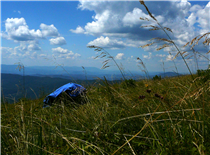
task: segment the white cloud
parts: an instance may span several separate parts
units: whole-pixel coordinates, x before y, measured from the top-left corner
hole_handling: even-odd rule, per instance
[[[117,60],[122,60],[124,55],[124,53],[118,53],[115,58]]]
[[[4,38],[9,40],[13,40],[16,42],[25,42],[36,41],[40,39],[45,39],[45,37],[56,37],[60,36],[56,27],[52,24],[53,25],[40,24],[40,29],[42,30],[36,29],[38,30],[30,29],[29,28],[24,18],[23,17],[21,18],[7,18],[5,22],[5,32],[2,32],[1,35]],[[58,39],[57,42],[61,44],[64,44],[65,39],[61,37],[61,38]],[[56,40],[51,41],[54,43],[56,43]]]
[[[88,59],[94,59],[96,57],[94,56],[90,56],[92,57],[88,57]]]
[[[210,10],[210,2],[208,2],[208,3],[205,7],[204,9],[201,9],[197,11],[198,21],[200,27],[204,29],[205,30],[201,31],[201,32],[205,33],[203,32],[209,32],[210,22],[209,24],[210,12],[209,14]]]
[[[36,50],[41,50],[41,46],[40,48],[38,44],[30,44],[29,46],[28,44],[28,49],[29,51]]]
[[[59,36],[58,30],[57,29],[53,24],[49,25],[48,25],[41,23],[40,28],[42,31],[43,36],[47,37],[51,36],[49,37],[55,37]]]
[[[172,55],[167,55],[166,60],[167,61],[172,61],[172,60],[174,56]]]
[[[2,58],[7,58],[10,54],[14,53],[14,49],[9,47],[0,47],[0,51]]]
[[[80,57],[81,55],[82,54],[75,53],[74,57],[75,56],[76,57]]]
[[[56,47],[58,48],[52,48],[52,51],[56,54],[54,56],[59,58],[66,59],[71,59],[69,58],[74,59],[81,56],[80,54],[76,53],[75,54],[71,51],[67,50],[69,49],[64,49],[60,47]]]
[[[58,38],[54,38],[50,39],[50,44],[55,45],[62,45],[66,44],[65,38],[63,37],[56,37]]]
[[[106,24],[105,22],[109,19],[110,15],[109,10],[105,10],[102,14],[95,14],[97,15],[92,18],[96,21],[92,21],[91,23],[89,22],[86,24],[85,29],[87,34],[98,35],[99,35],[104,31]],[[107,30],[108,26],[108,24],[106,28]]]
[[[149,51],[149,55],[146,55],[142,54],[144,59],[151,59],[152,55],[151,51],[150,53]]]
[[[27,41],[34,40],[38,38],[43,38],[42,33],[40,30],[36,30],[36,32],[34,29],[30,30],[29,29],[24,18],[7,18],[7,20],[5,22],[5,27],[7,35],[7,39],[19,41]],[[6,35],[5,33],[4,36]]]
[[[124,25],[124,26],[128,26],[133,27],[135,25],[140,25],[141,23],[145,23],[144,21],[140,20],[139,21],[139,17],[146,18],[144,17],[149,18],[149,15],[147,15],[144,13],[143,12],[143,11],[138,8],[134,8],[132,12],[130,12],[126,13],[126,14],[122,20]]]
[[[30,52],[28,51],[26,52],[21,56],[23,57],[27,57],[27,59],[30,55]]]
[[[121,49],[127,47],[125,46],[130,46],[128,45],[127,45],[122,41],[115,39],[110,39],[109,37],[105,37],[101,36],[101,37],[94,40],[88,43],[87,46],[89,46],[93,45],[98,46],[103,48],[116,49]]]
[[[38,56],[42,57],[46,57],[48,55],[44,54],[41,54]]]
[[[77,30],[70,29],[71,32],[76,33],[84,33],[86,31],[80,26],[79,26],[75,29]]]
[[[70,51],[67,50],[69,49],[64,49],[60,47],[56,47],[58,48],[52,48],[52,51],[55,52],[62,54],[66,54]],[[71,50],[70,53],[74,54],[73,53]]]
[[[19,12],[17,13],[21,14],[21,11],[17,11],[15,10],[12,12]]]
[[[84,27],[83,34],[88,34],[99,37],[97,36],[111,37],[112,40],[116,39],[120,39],[124,38],[124,46],[129,46],[128,42],[143,42],[155,37],[165,38],[164,32],[160,30],[153,31],[149,31],[148,28],[139,28],[143,25],[149,25],[151,24],[157,26],[154,22],[150,22],[138,19],[141,17],[146,17],[152,21],[143,5],[142,5],[137,1],[122,2],[116,1],[80,1],[78,8],[82,10],[87,10],[94,11],[93,21],[88,22]],[[209,31],[209,9],[210,3],[204,8],[198,5],[192,6],[190,2],[184,1],[170,1],[158,2],[160,1],[150,2],[145,2],[147,6],[154,16],[159,22],[164,27],[168,27],[172,29],[173,33],[169,32],[169,34],[178,46],[181,46],[192,39],[196,36],[202,33],[207,30]],[[202,29],[197,32],[197,25],[199,25]],[[94,40],[95,42],[99,40]],[[153,45],[149,48],[151,49]]]
[[[167,56],[164,54],[156,54],[156,57],[162,57],[160,58],[165,57]]]
[[[36,46],[36,44],[32,44],[32,42],[28,47],[26,43],[21,43],[20,46],[18,46],[14,48],[4,47],[0,47],[0,52],[1,50],[2,59],[3,57],[5,62],[8,59],[12,60],[17,59],[37,59],[41,56],[40,55],[44,56],[44,54],[39,54],[35,51],[40,51],[39,46]]]
[[[38,54],[37,56],[37,52],[33,52],[31,56],[31,59],[33,59],[37,58]]]

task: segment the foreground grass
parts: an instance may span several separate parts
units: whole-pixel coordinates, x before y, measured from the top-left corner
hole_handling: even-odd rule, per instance
[[[210,110],[209,81],[203,82],[200,76],[193,82],[189,75],[186,76],[167,78],[161,80],[125,81],[119,84],[112,84],[103,79],[104,85],[96,87],[89,87],[86,99],[87,103],[82,105],[72,104],[65,96],[53,106],[49,108],[42,108],[43,102],[43,98],[35,100],[22,100],[15,104],[2,104],[1,109],[1,148],[2,154],[32,154],[36,155],[40,154],[44,155],[49,154],[143,154],[208,154],[210,151]],[[150,94],[148,90],[151,90]]]
[[[172,32],[170,28],[162,27],[148,9],[143,0],[139,0],[141,4],[144,5],[150,16],[159,26],[147,26],[157,30],[161,29],[165,32],[169,39],[161,38],[153,38],[159,41],[167,42],[169,45],[164,45],[156,50],[159,50],[170,45],[176,46],[177,52],[175,58],[180,54],[191,75],[171,78],[160,79],[156,77],[157,80],[148,80],[140,81],[126,80],[122,72],[121,72],[124,79],[121,84],[108,83],[105,78],[102,82],[105,84],[96,87],[92,86],[88,88],[88,93],[86,99],[86,104],[80,105],[71,102],[65,94],[52,107],[43,109],[43,98],[35,100],[22,100],[15,104],[2,104],[1,109],[1,132],[1,142],[2,154],[22,154],[42,155],[51,154],[143,154],[192,154],[209,154],[210,150],[210,99],[209,92],[210,86],[209,81],[209,76],[203,76],[204,72],[200,72],[200,76],[192,74],[186,61],[183,55],[186,52],[181,52],[165,30]],[[117,64],[113,57],[101,48],[94,46],[89,46],[97,51],[101,51],[101,58],[108,56],[108,60],[103,61],[103,68],[108,67],[107,63],[112,60]],[[190,42],[191,50],[196,45],[201,38],[206,37],[203,45],[209,45],[208,33],[203,34],[200,38],[196,37],[185,45],[186,47]],[[138,59],[145,70],[146,68],[140,58],[136,58]],[[146,17],[139,19],[149,21]],[[150,46],[153,42],[142,47]]]

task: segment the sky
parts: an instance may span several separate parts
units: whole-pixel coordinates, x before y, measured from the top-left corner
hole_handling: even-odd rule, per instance
[[[149,40],[156,37],[169,39],[163,30],[156,30],[150,31],[151,27],[140,27],[148,25],[158,26],[156,22],[149,16],[144,6],[137,1],[1,1],[1,64],[13,64],[20,62],[25,66],[57,66],[55,65],[93,67],[101,68],[108,57],[93,59],[103,51],[96,52],[93,48],[86,47],[92,45],[101,47],[112,56],[123,70],[138,71],[143,69],[141,63],[137,58],[140,58],[149,72],[160,71],[176,71],[176,66],[179,73],[188,73],[187,68],[180,55],[173,59],[177,52],[173,46],[167,47],[158,51],[155,50],[167,42],[160,41],[145,48],[139,47],[157,40]],[[186,51],[183,55],[189,55],[185,57],[192,71],[196,71],[196,60],[190,47],[191,46],[181,47],[195,37],[210,32],[210,2],[206,1],[196,1],[178,0],[176,1],[144,1],[152,14],[162,26],[170,28],[172,32],[166,30],[168,34],[173,40],[182,52]],[[209,63],[208,59],[209,46],[204,46],[202,38],[194,48],[194,50],[205,56],[197,57],[199,69],[206,69]],[[117,70],[117,66],[110,60],[108,70]],[[149,19],[149,21],[145,20],[140,20],[140,17]]]

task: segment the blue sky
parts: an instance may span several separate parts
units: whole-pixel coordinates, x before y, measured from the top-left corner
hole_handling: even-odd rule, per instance
[[[125,70],[135,71],[140,70],[137,58],[138,57],[144,62],[148,71],[163,71],[163,63],[166,71],[171,71],[175,70],[174,63],[171,59],[178,53],[171,47],[167,47],[162,50],[156,51],[159,46],[163,45],[163,43],[154,44],[143,49],[140,46],[151,43],[149,40],[156,37],[161,37],[168,38],[161,30],[151,31],[147,28],[141,28],[141,26],[149,25],[153,25],[157,26],[149,16],[144,7],[137,1],[132,1],[128,2],[122,1],[65,1],[61,2],[55,1],[24,1],[20,2],[16,1],[1,1],[1,64],[13,64],[21,61],[25,66],[54,66],[57,64],[61,64],[65,66],[74,66],[95,67],[100,68],[103,66],[102,62],[107,59],[92,59],[98,55],[94,50],[87,48],[87,45],[94,45],[102,47],[112,55],[118,63],[122,65]],[[206,1],[158,1],[154,2],[144,1],[158,22],[165,27],[169,27],[174,33],[168,32],[178,46],[183,51],[187,50],[186,54],[192,55],[192,51],[187,47],[181,48],[185,43],[192,40],[195,36],[209,32],[209,20],[210,2]],[[178,72],[188,72],[180,56],[174,60],[178,68]],[[195,46],[195,50],[208,57],[207,53],[210,47],[204,47],[201,40],[197,46]],[[205,57],[198,58],[200,69],[206,69],[209,62]],[[187,61],[193,70],[195,70],[195,64],[194,57],[190,57]],[[150,19],[150,22],[140,20],[141,17]],[[116,66],[110,66],[109,70],[117,70]],[[111,61],[109,65],[114,65]]]

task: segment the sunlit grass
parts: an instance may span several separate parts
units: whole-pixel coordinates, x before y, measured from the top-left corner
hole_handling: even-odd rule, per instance
[[[190,75],[181,76],[166,78],[157,77],[152,79],[138,80],[126,79],[120,67],[119,68],[123,78],[122,83],[113,83],[106,80],[106,78],[99,80],[102,84],[87,87],[87,95],[83,98],[84,104],[79,104],[81,100],[75,101],[69,100],[65,93],[55,102],[53,106],[46,108],[42,108],[44,97],[34,100],[23,99],[14,104],[9,104],[5,103],[1,105],[1,148],[2,154],[29,154],[36,155],[40,154],[44,155],[49,154],[145,154],[208,154],[210,151],[210,143],[209,139],[210,135],[210,89],[209,70],[197,72],[199,74],[192,74],[189,69]],[[118,64],[107,51],[103,57],[108,57],[109,61],[104,61],[103,68],[107,67],[110,60],[113,60],[118,67]],[[137,58],[147,77],[149,77],[149,73],[141,59]],[[177,55],[180,54],[185,62],[184,53],[178,50]],[[161,39],[174,45],[174,41]],[[172,31],[168,28],[162,28],[163,30]],[[151,14],[147,8],[149,15],[155,20]],[[157,27],[151,27],[156,30],[161,29]],[[194,41],[200,41],[195,39],[190,44],[192,45]]]
[[[135,81],[133,86],[127,86],[123,83],[119,84],[108,84],[92,88],[86,97],[86,104],[81,105],[71,104],[69,100],[62,99],[49,108],[42,108],[43,104],[43,99],[31,100],[27,100],[14,104],[2,104],[2,153],[5,154],[67,154],[111,154],[119,148],[137,133],[142,131],[137,135],[119,151],[124,154],[131,154],[135,152],[136,154],[171,153],[183,153],[192,154],[207,153],[210,144],[207,138],[210,134],[209,130],[210,124],[209,87],[201,81],[198,89],[188,76],[168,78],[157,81],[151,80]],[[154,94],[162,95],[162,99]],[[138,97],[142,95],[146,97],[142,99]],[[151,92],[146,91],[150,88]],[[199,92],[202,87],[203,91]]]

